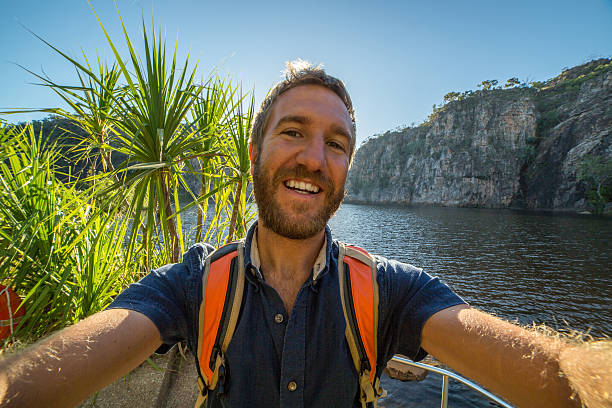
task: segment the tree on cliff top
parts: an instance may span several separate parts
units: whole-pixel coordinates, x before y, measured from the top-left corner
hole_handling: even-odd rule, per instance
[[[522,85],[521,84],[520,80],[516,77],[512,77],[511,79],[510,77],[504,85],[504,88],[512,88],[518,86]]]
[[[478,84],[478,87],[485,91],[493,89],[495,89],[498,84],[498,80],[492,79],[494,80],[485,80]]]

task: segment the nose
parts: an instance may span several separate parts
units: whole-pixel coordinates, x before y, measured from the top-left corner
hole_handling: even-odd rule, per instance
[[[298,164],[302,164],[307,168],[312,171],[322,170],[325,162],[325,144],[322,137],[311,137],[306,141],[297,155],[296,160]]]

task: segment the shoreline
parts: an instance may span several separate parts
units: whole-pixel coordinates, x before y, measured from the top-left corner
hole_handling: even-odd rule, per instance
[[[544,208],[508,207],[493,207],[465,205],[449,205],[438,203],[423,203],[401,202],[382,201],[378,202],[345,198],[342,204],[364,205],[378,207],[422,208],[438,208],[461,209],[488,210],[504,210],[516,212],[548,214],[553,215],[562,215],[589,216],[599,218],[612,218],[612,203],[605,209],[603,214],[596,215],[585,209],[557,208]]]

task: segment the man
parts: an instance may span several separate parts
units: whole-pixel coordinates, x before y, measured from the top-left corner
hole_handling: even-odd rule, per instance
[[[255,192],[259,208],[259,221],[248,232],[245,243],[246,282],[239,324],[228,349],[229,388],[221,395],[211,392],[209,406],[247,406],[344,407],[359,406],[357,377],[344,336],[345,323],[338,294],[337,246],[326,224],[344,198],[344,186],[355,148],[355,126],[351,101],[342,83],[320,69],[290,64],[286,80],[280,83],[263,103],[252,130],[250,149]],[[134,368],[161,346],[186,340],[192,349],[197,348],[197,315],[202,296],[202,260],[213,248],[199,244],[184,255],[183,263],[164,266],[130,287],[107,309],[47,339],[15,357],[4,361],[0,373],[0,406],[71,406]],[[397,352],[418,360],[428,353],[520,406],[547,407],[579,406],[566,377],[562,375],[563,355],[571,349],[567,344],[525,330],[470,308],[443,284],[411,266],[376,257],[380,295],[378,342],[379,374],[387,360]]]

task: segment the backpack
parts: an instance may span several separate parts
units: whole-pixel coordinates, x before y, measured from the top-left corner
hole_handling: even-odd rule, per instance
[[[196,408],[203,407],[207,400],[209,390],[217,389],[220,394],[224,392],[226,380],[225,354],[235,330],[241,306],[245,280],[244,261],[244,239],[223,246],[208,256],[205,261],[203,276],[203,298],[199,311],[199,326],[197,354],[198,384],[200,392],[196,402]],[[341,301],[346,322],[346,338],[359,379],[360,400],[363,407],[376,405],[377,400],[385,393],[380,386],[380,378],[376,375],[377,355],[378,302],[379,298],[376,262],[366,250],[339,242],[338,271]]]

